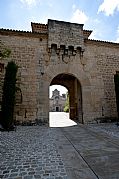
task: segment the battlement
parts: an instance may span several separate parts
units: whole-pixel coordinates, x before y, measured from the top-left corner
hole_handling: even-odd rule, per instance
[[[66,47],[67,50],[69,46],[73,46],[75,51],[78,48],[76,47],[80,47],[82,50],[83,52],[84,46],[84,39],[83,28],[83,24],[79,24],[67,22],[54,20],[48,19],[48,47],[51,48],[52,44],[56,44],[59,49],[61,45]]]
[[[48,25],[47,24],[33,23],[31,21],[32,32],[42,33],[46,33],[48,30]]]

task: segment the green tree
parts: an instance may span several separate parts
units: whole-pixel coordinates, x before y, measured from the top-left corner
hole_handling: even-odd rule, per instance
[[[118,115],[118,121],[119,119],[119,74],[118,73],[114,75],[115,88],[116,98],[117,111]]]
[[[14,112],[15,98],[16,82],[16,76],[18,68],[16,64],[12,61],[10,62],[9,62],[6,68],[6,70],[4,82],[3,88],[2,105],[1,107],[2,111],[2,117],[0,122],[4,129],[6,130],[10,130],[13,126],[13,116]]]
[[[66,97],[66,101],[64,109],[64,112],[69,112],[69,95],[67,91]]]
[[[1,39],[0,41],[0,59],[3,59],[9,57],[11,53],[11,50],[5,47],[4,43],[2,43]]]

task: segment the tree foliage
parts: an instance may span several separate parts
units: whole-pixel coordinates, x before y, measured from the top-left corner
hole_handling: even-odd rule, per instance
[[[4,129],[9,130],[13,125],[13,117],[15,101],[15,97],[16,83],[16,76],[18,68],[16,64],[12,61],[10,62],[9,62],[6,68],[6,72],[4,82],[3,88],[2,105],[1,107],[2,111],[2,118],[0,122]]]
[[[115,88],[116,98],[116,102],[118,115],[118,120],[119,118],[119,74],[118,73],[114,75]]]
[[[0,39],[0,59],[3,59],[9,57],[11,53],[11,50],[5,47],[5,46]]]
[[[69,95],[67,91],[66,97],[66,101],[64,109],[64,112],[69,112]]]

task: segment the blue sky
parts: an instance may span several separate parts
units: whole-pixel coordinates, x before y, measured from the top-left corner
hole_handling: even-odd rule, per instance
[[[21,30],[31,30],[31,22],[43,23],[47,23],[47,19],[54,19],[84,24],[84,29],[94,30],[90,38],[95,39],[110,41],[119,42],[119,20],[118,22],[119,16],[119,0],[0,0],[0,28],[18,29]]]
[[[93,34],[89,37],[92,39],[96,39],[108,41],[119,42],[119,0],[0,0],[0,28],[11,29],[26,30],[30,31],[31,29],[31,22],[42,23],[47,23],[47,19],[53,19],[84,24],[84,29],[89,30],[93,30]]]

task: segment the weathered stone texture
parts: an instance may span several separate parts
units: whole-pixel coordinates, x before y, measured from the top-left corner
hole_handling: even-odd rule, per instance
[[[86,51],[90,52],[87,55],[87,59],[92,59],[92,69],[89,69],[93,72],[95,69],[97,74],[97,75],[93,73],[93,78],[95,78],[96,85],[97,89],[101,89],[102,93],[100,94],[101,104],[103,108],[103,114],[106,118],[106,116],[111,117],[115,117],[117,116],[116,109],[115,87],[114,82],[114,74],[116,74],[116,71],[119,71],[119,45],[117,44],[113,44],[109,43],[99,42],[87,41],[86,44]],[[93,82],[91,77],[91,80],[93,83],[94,86],[94,79]],[[89,58],[90,55],[92,55],[92,58],[91,57]],[[94,65],[93,67],[94,63],[96,63],[95,66]],[[96,96],[99,96],[99,93],[97,93],[98,95]]]
[[[2,39],[5,44],[11,49],[12,53],[9,60],[14,60],[18,66],[19,67],[18,72],[18,78],[17,85],[21,90],[23,98],[21,99],[23,100],[21,104],[17,104],[16,109],[16,119],[24,121],[25,120],[34,120],[35,117],[36,119],[37,107],[37,101],[39,94],[39,80],[40,82],[39,75],[39,62],[41,58],[41,57],[46,50],[46,40],[44,39],[45,42],[40,42],[39,38],[32,38],[24,37],[14,36],[6,37],[8,36],[3,37],[2,35]]]
[[[66,49],[70,46],[73,46],[76,51],[77,47],[82,47],[82,48],[84,47],[83,32],[83,25],[79,24],[70,23],[66,22],[60,22],[59,24],[59,21],[49,20],[48,23],[48,47],[51,48],[52,44],[56,44],[59,49],[61,45],[63,45],[67,48]]]
[[[1,60],[0,65],[0,110],[1,110],[2,96],[3,90],[4,76],[4,61]]]
[[[12,52],[10,58],[5,61],[5,66],[10,59],[14,60],[19,67],[17,85],[20,89],[17,93],[17,103],[15,108],[16,114],[16,120],[24,121],[29,120],[33,121],[37,118],[41,121],[48,122],[49,114],[49,86],[54,83],[63,85],[68,88],[70,95],[70,116],[72,119],[78,117],[79,121],[89,122],[99,117],[117,117],[114,83],[114,75],[119,69],[119,44],[100,41],[89,40],[88,37],[92,31],[83,30],[83,25],[57,21],[49,20],[47,25],[42,24],[32,23],[32,32],[20,32],[8,30],[0,30],[0,38],[6,46],[10,48]],[[0,78],[4,78],[1,75]]]

